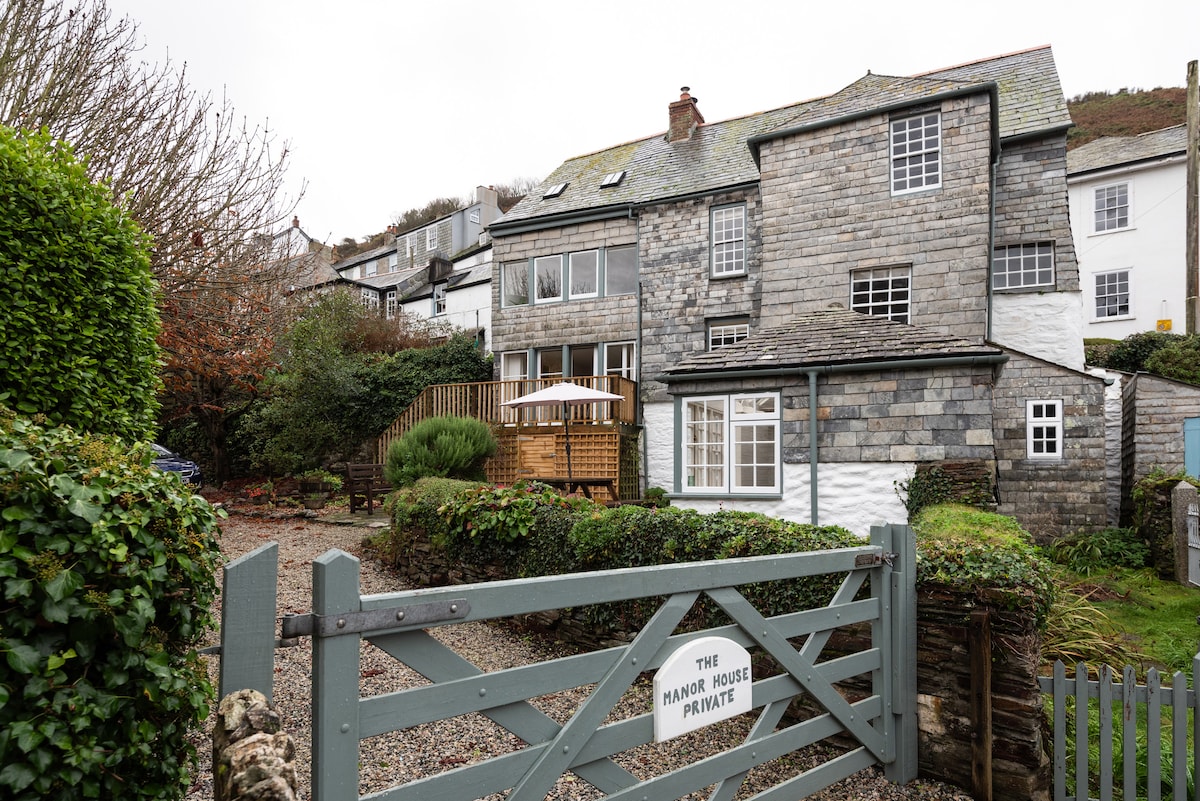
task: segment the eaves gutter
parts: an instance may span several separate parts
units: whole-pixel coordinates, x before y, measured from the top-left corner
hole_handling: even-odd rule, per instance
[[[915,98],[862,110],[839,116],[802,124],[750,137],[747,142],[756,166],[761,169],[759,149],[762,143],[789,136],[806,133],[829,127],[942,101],[977,94],[985,90],[990,94],[992,107],[996,111],[992,114],[991,129],[992,148],[994,152],[999,146],[998,117],[999,113],[998,86],[993,80],[943,92],[920,98]]]
[[[895,369],[906,369],[922,367],[946,367],[992,365],[1004,363],[1009,359],[1006,353],[953,356],[913,357],[898,359],[843,363],[814,366],[795,365],[789,367],[729,369],[697,372],[658,375],[654,380],[665,384],[680,383],[685,381],[730,380],[752,378],[791,377],[810,374],[825,375]]]
[[[628,217],[633,217],[638,210],[661,204],[686,201],[709,196],[720,193],[755,188],[760,184],[756,179],[697,191],[679,195],[671,195],[599,208],[593,208],[563,212],[556,214],[518,220],[507,223],[494,223],[488,227],[488,231],[494,239],[569,225]]]

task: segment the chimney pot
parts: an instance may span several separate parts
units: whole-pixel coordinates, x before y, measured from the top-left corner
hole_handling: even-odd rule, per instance
[[[292,222],[292,227],[297,228],[301,227],[300,226],[298,216],[294,216]]]

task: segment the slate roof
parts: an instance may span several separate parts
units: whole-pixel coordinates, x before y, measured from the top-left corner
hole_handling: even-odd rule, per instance
[[[1004,352],[998,347],[947,335],[933,329],[905,324],[840,308],[832,308],[798,315],[791,323],[757,332],[740,342],[686,357],[657,379],[666,382],[688,379],[689,374],[715,372],[818,368],[831,365],[954,357],[994,357]]]
[[[490,227],[495,235],[522,224],[551,224],[556,218],[584,214],[619,213],[630,206],[757,182],[760,176],[749,141],[798,126],[819,125],[845,116],[927,99],[951,91],[961,91],[995,82],[1000,103],[999,134],[1003,138],[1071,125],[1049,46],[1045,46],[908,78],[869,74],[833,95],[729,120],[699,125],[688,141],[669,143],[662,133],[567,160],[531,192]],[[622,170],[628,171],[620,186],[601,189],[600,184],[605,175]],[[548,187],[567,182],[566,189],[555,198],[543,198]]]
[[[1166,128],[1133,136],[1113,136],[1100,138],[1068,151],[1067,156],[1068,175],[1075,175],[1123,165],[1162,159],[1170,156],[1187,153],[1187,132],[1185,124]]]

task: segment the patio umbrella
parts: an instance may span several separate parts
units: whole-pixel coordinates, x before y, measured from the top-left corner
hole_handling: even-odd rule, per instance
[[[564,381],[540,390],[500,403],[501,405],[513,408],[524,408],[554,406],[561,405],[563,410],[564,434],[567,465],[567,478],[571,480],[571,450],[567,412],[567,407],[614,400],[623,400],[624,396]]]

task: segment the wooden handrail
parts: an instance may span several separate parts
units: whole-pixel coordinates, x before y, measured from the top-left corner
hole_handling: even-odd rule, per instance
[[[582,386],[621,395],[623,399],[568,407],[568,418],[572,424],[636,424],[637,383],[624,377],[608,375],[512,380],[433,385],[425,388],[417,397],[379,437],[376,455],[379,461],[384,462],[389,444],[404,434],[417,422],[428,417],[443,416],[469,417],[499,426],[548,425],[563,424],[562,406],[518,409],[502,406],[504,402],[567,380]]]

